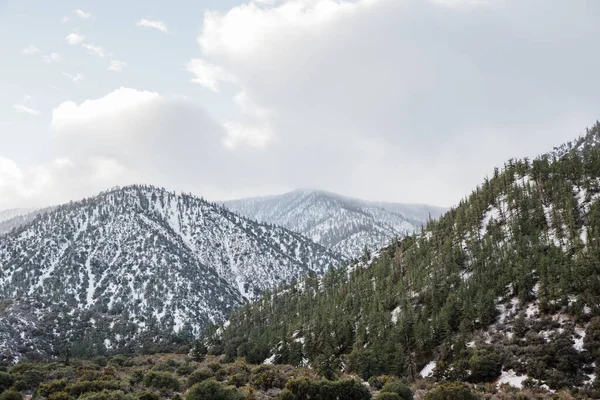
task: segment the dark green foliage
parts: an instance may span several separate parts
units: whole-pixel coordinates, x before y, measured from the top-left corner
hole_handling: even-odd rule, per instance
[[[338,399],[357,400],[366,400],[371,399],[371,393],[363,384],[358,381],[353,379],[349,379],[338,381],[321,380],[317,381],[312,381],[306,378],[289,380],[286,389],[293,395],[296,400],[307,400],[311,399],[334,400]]]
[[[128,359],[126,356],[122,355],[116,355],[109,358],[108,362],[109,365],[120,366],[124,366]]]
[[[426,394],[424,400],[477,400],[477,396],[475,396],[467,386],[461,383],[457,382],[441,384],[437,386]]]
[[[68,384],[67,379],[63,379],[59,380],[55,380],[39,385],[38,393],[43,397],[49,397],[51,394],[59,392],[64,392]]]
[[[144,375],[143,382],[145,386],[149,387],[153,387],[159,389],[168,389],[178,391],[180,386],[179,382],[176,377],[172,374],[167,372],[162,372],[150,371]]]
[[[406,385],[399,381],[392,381],[385,384],[381,390],[382,393],[394,393],[398,395],[400,399],[405,400],[413,400],[413,393],[410,388],[406,386]]]
[[[103,390],[102,392],[96,393],[87,393],[79,397],[80,400],[134,400],[134,397],[119,390]]]
[[[197,370],[190,374],[187,381],[188,382],[188,386],[191,386],[197,383],[199,383],[211,378],[215,376],[212,370],[204,368],[204,369]]]
[[[22,394],[16,391],[12,390],[7,390],[0,394],[0,400],[22,400],[23,398]]]
[[[187,375],[191,374],[194,370],[194,368],[192,365],[188,364],[182,364],[177,368],[176,373],[179,375]]]
[[[14,378],[9,374],[5,372],[0,372],[0,392],[4,391],[11,387],[12,386],[14,382]]]
[[[136,398],[139,400],[160,400],[160,397],[157,395],[151,392],[146,391],[138,394],[137,394]]]
[[[109,380],[96,380],[94,381],[81,381],[77,382],[67,385],[65,391],[74,396],[78,397],[85,393],[93,392],[110,391],[117,391],[122,390],[125,385],[122,382]]]
[[[215,400],[240,400],[244,397],[234,389],[226,387],[222,384],[212,379],[210,379],[194,385],[189,391],[186,396],[186,400],[206,400],[210,399]]]
[[[67,393],[63,391],[57,391],[59,392],[55,392],[51,393],[48,397],[48,400],[70,400],[74,398]]]
[[[250,380],[250,384],[254,387],[258,389],[267,390],[274,388],[285,388],[287,381],[287,377],[273,367],[269,365],[260,365],[253,371]]]
[[[376,398],[376,400],[402,400],[402,399],[398,394],[394,393],[381,392]]]
[[[501,372],[502,364],[500,356],[496,352],[488,350],[480,350],[475,352],[469,361],[469,367],[472,372],[469,378],[469,380],[476,383],[481,382],[489,382],[500,376]]]

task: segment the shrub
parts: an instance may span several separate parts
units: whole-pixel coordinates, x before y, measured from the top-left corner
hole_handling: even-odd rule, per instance
[[[249,378],[248,374],[242,372],[238,372],[237,374],[231,375],[227,381],[228,384],[239,388],[247,384],[248,382],[248,378]]]
[[[221,365],[218,363],[214,362],[210,362],[208,365],[208,368],[212,370],[213,372],[217,372],[220,368],[221,370]]]
[[[7,390],[0,394],[0,400],[21,400],[24,398],[23,397],[20,392],[19,392],[12,390]]]
[[[101,367],[105,367],[107,364],[107,358],[103,356],[95,356],[92,360],[93,363]]]
[[[51,394],[59,392],[64,392],[67,386],[67,382],[64,378],[60,380],[56,380],[40,385],[38,391],[39,395],[43,397],[50,397]]]
[[[14,378],[9,374],[5,372],[0,372],[0,392],[2,392],[6,390],[12,386],[14,382]]]
[[[213,377],[215,375],[214,374],[211,370],[207,369],[200,369],[202,370],[197,370],[190,374],[187,381],[188,382],[188,386],[193,386],[194,384],[202,382]]]
[[[160,372],[150,371],[144,375],[143,382],[145,386],[154,387],[160,389],[170,389],[175,391],[179,390],[179,382],[171,373],[165,372]]]
[[[177,368],[176,373],[179,375],[188,375],[194,371],[194,367],[188,364],[184,364],[182,365],[181,365]]]
[[[469,367],[472,372],[469,378],[470,381],[475,383],[482,382],[489,382],[501,375],[502,362],[500,356],[496,353],[492,351],[481,350],[476,352],[475,352],[469,361]]]
[[[114,391],[121,390],[123,385],[120,381],[104,380],[95,380],[93,381],[83,381],[77,382],[67,385],[66,391],[72,395],[78,397],[85,393],[92,392],[110,391]]]
[[[122,391],[118,390],[119,391],[111,391],[105,390],[99,393],[88,393],[84,395],[79,397],[79,400],[133,400],[133,396],[126,394]]]
[[[63,391],[61,391],[52,393],[48,396],[48,400],[71,400],[72,398],[69,394]]]
[[[405,385],[399,381],[390,381],[385,384],[381,390],[382,393],[394,393],[398,395],[400,399],[405,400],[413,400],[413,393],[410,388]]]
[[[136,396],[138,400],[160,400],[160,397],[157,395],[151,392],[146,391],[144,392],[138,393],[137,396]]]
[[[250,384],[257,389],[268,390],[274,388],[284,388],[287,382],[287,377],[282,373],[277,370],[273,367],[269,365],[261,365],[255,369],[252,376],[251,375]]]
[[[129,360],[126,356],[122,355],[116,355],[114,356],[113,356],[109,359],[108,364],[111,365],[120,366],[118,367],[124,366],[127,361],[129,361]]]
[[[278,400],[296,400],[296,396],[290,391],[286,389],[285,389],[280,392],[279,393],[276,398]]]
[[[369,390],[364,385],[358,381],[353,379],[349,379],[338,381],[318,380],[320,381],[311,381],[307,378],[302,378],[298,379],[293,379],[288,382],[286,389],[294,395],[296,400],[321,399],[334,399],[357,400],[367,400],[372,398]]]
[[[439,385],[432,390],[427,393],[424,398],[426,400],[477,400],[477,398],[471,391],[467,386],[459,382],[452,382],[448,383]]]
[[[235,389],[226,387],[212,379],[210,379],[194,385],[190,390],[186,396],[186,400],[205,400],[209,399],[214,400],[242,400],[242,396]]]
[[[389,392],[383,392],[379,394],[376,399],[379,400],[402,400],[402,399],[398,394]]]

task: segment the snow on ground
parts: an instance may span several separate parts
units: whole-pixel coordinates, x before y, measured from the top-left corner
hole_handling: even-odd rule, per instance
[[[273,355],[272,355],[263,361],[263,364],[273,364],[275,360],[276,356],[274,353]]]
[[[512,386],[520,389],[524,380],[528,377],[524,375],[517,375],[514,370],[510,369],[512,370],[507,371],[503,371],[500,377],[497,382],[497,386],[508,383],[511,387]]]
[[[420,376],[421,376],[424,378],[429,377],[433,375],[433,372],[436,366],[436,362],[434,361],[430,361],[420,372]]]
[[[583,349],[584,339],[586,334],[585,329],[584,329],[580,327],[576,327],[575,330],[576,335],[573,337],[574,343],[574,348],[578,351],[583,351]],[[579,338],[577,336],[578,334]]]
[[[400,306],[399,306],[392,310],[391,315],[391,319],[392,323],[396,324],[398,320],[399,315],[401,310]]]

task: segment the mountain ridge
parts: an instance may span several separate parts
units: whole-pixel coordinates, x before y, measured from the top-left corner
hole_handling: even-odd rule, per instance
[[[319,243],[351,258],[360,256],[365,248],[375,250],[390,242],[394,237],[407,235],[417,230],[431,218],[437,218],[444,208],[425,205],[376,202],[357,199],[322,190],[298,189],[284,194],[225,201],[221,203],[233,211],[259,221],[280,225],[306,236]]]

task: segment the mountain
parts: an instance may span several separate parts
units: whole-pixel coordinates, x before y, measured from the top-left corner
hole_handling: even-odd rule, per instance
[[[554,152],[534,159],[510,160],[457,205],[424,229],[387,246],[371,258],[332,271],[321,277],[311,277],[279,288],[233,314],[227,326],[207,336],[210,352],[231,358],[244,355],[247,360],[306,365],[328,373],[341,369],[366,379],[386,374],[415,378],[421,376],[441,380],[460,380],[474,383],[491,382],[556,390],[562,388],[581,388],[582,398],[600,398],[600,382],[595,379],[600,370],[600,145],[600,123],[596,123],[584,136]]]
[[[21,226],[29,223],[35,219],[39,215],[50,211],[55,207],[46,207],[48,208],[36,209],[11,209],[3,211],[0,211],[0,235],[8,233],[13,229],[17,228]]]
[[[342,257],[298,234],[280,227],[258,223],[191,195],[174,193],[150,186],[133,186],[102,193],[95,197],[57,207],[51,211],[39,215],[31,222],[0,238],[0,326],[23,325],[9,349],[16,353],[26,340],[38,340],[41,332],[53,332],[54,339],[66,337],[91,351],[100,347],[117,348],[139,345],[140,337],[148,335],[146,343],[156,341],[168,334],[190,335],[199,333],[207,324],[224,320],[231,310],[277,284],[311,273],[319,274],[342,261]],[[42,326],[34,324],[42,316],[49,325]],[[44,347],[45,339],[35,345]]]
[[[370,202],[346,197],[324,191],[308,190],[297,190],[281,195],[251,198],[229,201],[222,203],[228,208],[251,219],[282,226],[307,237],[318,243],[350,258],[360,256],[366,247],[372,250],[385,246],[395,237],[402,237],[412,233],[428,222],[429,218],[437,218],[445,209],[435,206]]]

